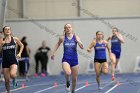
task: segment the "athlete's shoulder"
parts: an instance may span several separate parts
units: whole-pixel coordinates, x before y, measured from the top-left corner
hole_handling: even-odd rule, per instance
[[[93,38],[92,43],[95,45],[97,42],[96,38]]]
[[[65,35],[61,35],[60,34],[59,39],[63,40],[65,37]]]
[[[105,44],[107,44],[109,43],[105,40],[103,40],[104,45]]]
[[[74,34],[74,36],[76,39],[80,39],[80,37],[79,36]]]
[[[12,37],[14,40],[19,40],[18,37],[14,37],[16,36]]]
[[[59,35],[59,42],[63,42],[65,37],[65,35],[61,35],[60,37]]]
[[[14,41],[15,42],[16,42],[20,41],[18,37],[13,37]]]
[[[5,42],[3,38],[0,38],[0,46],[2,46],[6,43]]]
[[[108,36],[107,40],[105,41],[108,41],[112,39],[112,36]]]

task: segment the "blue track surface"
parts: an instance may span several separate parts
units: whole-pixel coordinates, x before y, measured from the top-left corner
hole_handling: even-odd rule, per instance
[[[112,82],[111,80],[111,76],[109,75],[101,75],[101,82],[102,90],[97,90],[97,84],[95,79],[95,75],[80,75],[79,74],[76,88],[76,92],[74,93],[140,93],[140,74],[117,74],[116,79],[116,81]],[[65,79],[63,75],[59,75],[61,76],[56,76],[38,77],[30,77],[28,81],[21,82],[20,80],[18,83],[18,87],[15,89],[14,90],[11,86],[12,93],[67,93],[65,89]],[[0,93],[6,92],[5,91],[4,82],[1,82],[0,85]],[[25,87],[23,88],[22,89],[22,85],[24,82]],[[119,81],[120,85],[118,85],[117,81]],[[110,90],[112,91],[109,91]]]

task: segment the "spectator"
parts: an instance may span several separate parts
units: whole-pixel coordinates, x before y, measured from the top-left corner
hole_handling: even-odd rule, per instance
[[[23,42],[24,47],[23,51],[21,55],[21,58],[30,58],[30,49],[28,48],[28,44],[26,40],[27,38],[25,35],[21,40],[22,44]],[[24,68],[26,68],[25,65],[25,60],[20,60],[19,63],[19,72],[20,76],[25,76],[25,73],[26,75],[29,69],[29,59],[27,62],[27,69]]]
[[[50,49],[47,45],[46,47],[46,43],[43,39],[42,44],[42,46],[38,48],[38,49],[34,57],[35,57],[36,67],[35,68],[36,74],[35,72],[34,76],[38,76],[38,73],[39,61],[41,62],[41,76],[44,76],[42,77],[46,76],[47,71],[48,57],[48,53],[50,50]]]
[[[0,77],[1,79],[2,69],[2,54],[0,50]],[[3,39],[2,38],[2,32],[0,32],[0,42],[1,44]]]

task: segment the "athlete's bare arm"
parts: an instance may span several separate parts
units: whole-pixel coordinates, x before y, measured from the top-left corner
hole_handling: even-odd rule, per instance
[[[52,52],[51,59],[54,59],[55,53],[61,44],[64,40],[64,36],[60,36],[58,41],[55,46]]]
[[[89,52],[91,52],[93,47],[94,47],[96,43],[96,39],[93,39],[93,40],[90,44],[87,50],[87,52],[91,53]]]
[[[21,58],[21,54],[23,50],[24,46],[20,40],[16,37],[13,37],[16,44],[17,43],[20,47],[20,49],[18,54],[17,55],[18,58]]]
[[[83,45],[79,37],[77,35],[76,37],[76,41],[81,49],[84,49]]]

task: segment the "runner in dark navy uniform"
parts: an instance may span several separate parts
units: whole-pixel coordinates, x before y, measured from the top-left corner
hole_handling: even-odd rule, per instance
[[[3,71],[5,82],[5,86],[8,93],[12,93],[10,91],[10,78],[14,79],[13,80],[13,87],[15,88],[17,84],[15,79],[17,75],[16,76],[17,70],[17,65],[18,63],[17,58],[20,58],[21,56],[22,51],[24,46],[23,45],[20,40],[16,37],[12,37],[11,34],[11,27],[7,26],[6,25],[3,29],[3,32],[5,37],[3,39],[2,43],[0,44],[2,52],[2,63]],[[18,54],[16,56],[16,45],[17,43],[20,47],[20,50]]]

